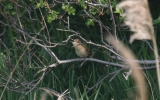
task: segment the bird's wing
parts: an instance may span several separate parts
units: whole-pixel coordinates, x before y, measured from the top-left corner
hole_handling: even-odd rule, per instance
[[[89,48],[85,45],[84,45],[86,50],[88,54],[89,57],[90,55],[91,57],[92,53]]]

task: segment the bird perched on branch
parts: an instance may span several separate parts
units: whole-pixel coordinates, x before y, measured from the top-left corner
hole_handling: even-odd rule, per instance
[[[84,44],[82,43],[80,39],[74,39],[72,43],[74,48],[75,48],[75,50],[76,54],[80,57],[86,57],[91,56],[92,53],[91,52],[88,47]]]

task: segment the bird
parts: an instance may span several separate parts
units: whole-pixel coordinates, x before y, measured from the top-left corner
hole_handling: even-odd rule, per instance
[[[88,57],[89,55],[89,58],[92,54],[88,47],[84,44],[82,43],[80,39],[74,39],[72,43],[74,48],[75,48],[75,50],[76,54],[80,57]]]

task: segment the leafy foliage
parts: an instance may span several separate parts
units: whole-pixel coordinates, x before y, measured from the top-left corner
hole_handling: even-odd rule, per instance
[[[59,13],[60,12],[57,12],[53,10],[52,9],[51,14],[50,13],[47,17],[47,22],[50,23],[57,18],[57,17]]]
[[[70,14],[75,15],[76,10],[71,6],[63,4],[62,5],[62,9],[66,11],[66,13],[67,11],[69,15],[72,15]]]
[[[88,19],[88,21],[86,23],[87,26],[91,26],[89,25],[94,26],[94,20],[92,19]]]

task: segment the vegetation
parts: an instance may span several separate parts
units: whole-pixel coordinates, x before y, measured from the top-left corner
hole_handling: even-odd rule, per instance
[[[160,99],[156,69],[155,59],[152,41],[148,40],[135,40],[131,45],[129,42],[130,37],[133,33],[128,26],[123,25],[125,18],[123,14],[126,10],[116,7],[121,0],[16,0],[0,0],[0,55],[0,100],[64,100],[64,98],[68,100],[137,100],[139,95],[136,88],[139,87],[132,76],[132,69],[125,63],[126,59],[123,58],[118,49],[113,48],[112,43],[106,41],[106,34],[110,34],[118,40],[122,42],[133,52],[137,59],[136,61],[141,65],[140,70],[141,68],[146,81],[143,85],[147,88],[148,100],[158,100]],[[158,50],[160,47],[159,36],[160,28],[160,12],[158,0],[149,1],[149,5],[152,16],[154,28],[154,32],[156,37]],[[71,41],[76,38],[79,38],[89,47],[92,52],[92,56],[89,58],[79,58],[75,52]]]

